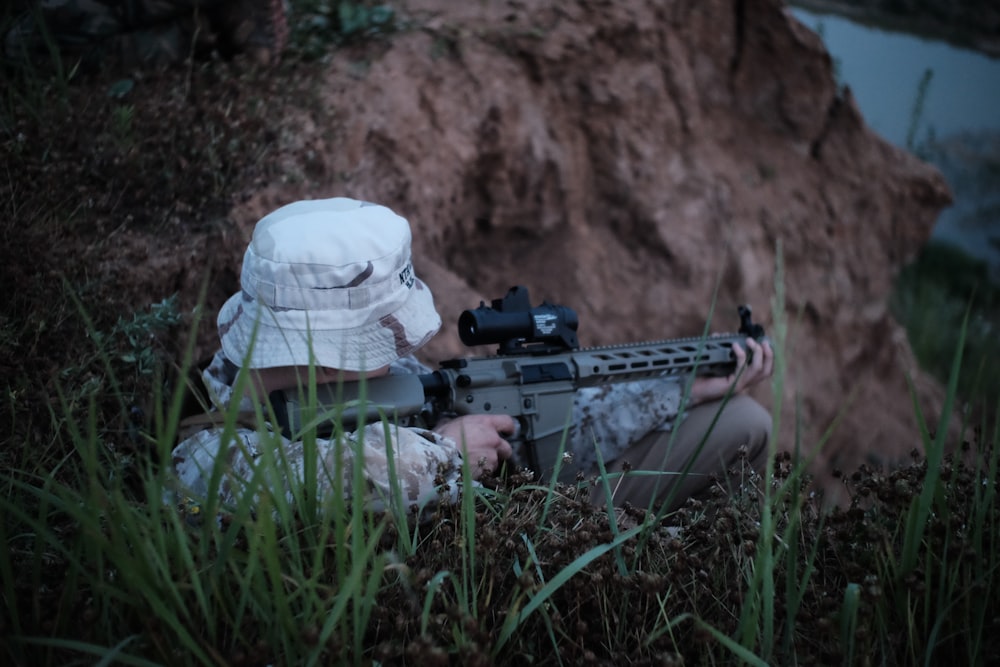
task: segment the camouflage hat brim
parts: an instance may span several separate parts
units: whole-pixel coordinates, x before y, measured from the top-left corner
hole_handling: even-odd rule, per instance
[[[435,309],[431,292],[422,281],[416,279],[405,302],[395,311],[365,325],[345,329],[324,327],[319,314],[302,319],[302,313],[277,312],[242,291],[229,298],[220,311],[218,321],[222,350],[226,357],[238,365],[253,368],[264,368],[284,366],[307,366],[311,363],[322,367],[354,371],[373,371],[413,353],[427,343],[440,328],[441,320]]]

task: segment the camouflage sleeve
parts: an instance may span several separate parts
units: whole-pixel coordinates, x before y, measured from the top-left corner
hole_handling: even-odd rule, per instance
[[[448,497],[456,501],[462,461],[457,444],[450,439],[428,430],[399,427],[394,425],[373,424],[347,435],[343,449],[342,466],[338,465],[335,449],[327,440],[326,451],[321,453],[320,460],[322,465],[321,480],[325,480],[327,490],[332,490],[336,470],[344,470],[345,494],[351,494],[348,484],[358,453],[363,454],[366,506],[375,510],[382,510],[398,491],[403,510],[414,505],[422,507],[438,499],[447,486]],[[390,446],[392,454],[392,469],[389,458]]]
[[[362,465],[364,504],[368,510],[380,511],[388,507],[396,496],[395,481],[404,511],[414,504],[422,507],[440,499],[443,493],[453,499],[457,498],[461,459],[457,446],[452,440],[428,431],[389,426],[391,440],[387,443],[385,426],[375,424],[345,436],[340,444],[332,440],[318,439],[316,445],[317,490],[321,499],[340,488],[345,498],[351,498],[358,491],[353,488],[355,464]],[[282,496],[290,503],[294,502],[293,487],[305,484],[307,450],[303,442],[291,442],[275,433],[238,429],[229,441],[224,443],[220,429],[209,429],[198,433],[180,443],[173,451],[173,469],[179,493],[197,499],[205,499],[210,492],[212,475],[219,474],[218,496],[223,506],[236,506],[249,491],[258,499],[262,488]],[[392,449],[395,480],[390,473],[389,444]]]
[[[568,448],[573,452],[575,466],[586,471],[597,464],[596,448],[600,448],[601,456],[606,463],[618,458],[629,448],[650,432],[657,430],[669,430],[679,415],[683,390],[682,383],[674,379],[653,379],[584,388],[577,391],[573,408],[573,423],[570,428]]]

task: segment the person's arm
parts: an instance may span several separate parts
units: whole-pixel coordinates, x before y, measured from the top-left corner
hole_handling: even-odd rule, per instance
[[[421,506],[433,501],[440,495],[442,482],[451,486],[449,495],[454,496],[455,484],[461,477],[460,469],[462,458],[456,443],[432,431],[398,426],[386,423],[375,423],[345,435],[340,451],[341,459],[337,460],[338,447],[333,440],[319,440],[320,481],[323,488],[332,492],[338,474],[342,476],[344,495],[349,498],[354,495],[353,483],[355,467],[359,453],[363,458],[361,463],[366,488],[359,490],[366,495],[365,506],[369,509],[382,509],[395,497],[397,486],[404,507],[414,504]],[[393,457],[391,466],[388,455],[391,450]]]
[[[463,459],[456,442],[443,435],[426,430],[375,423],[344,435],[343,441],[316,439],[316,480],[305,480],[307,449],[302,441],[289,441],[277,433],[238,426],[227,441],[223,441],[224,428],[207,428],[183,440],[171,453],[178,494],[204,502],[217,475],[216,491],[223,507],[236,507],[247,493],[258,497],[262,490],[257,484],[265,484],[269,492],[283,495],[289,503],[297,496],[291,492],[291,486],[315,484],[320,497],[340,490],[348,501],[358,493],[362,494],[364,508],[375,511],[385,510],[398,496],[404,512],[410,505],[424,506],[435,502],[442,493],[442,483],[449,486],[446,494],[455,499]],[[356,464],[361,466],[363,489],[354,489]],[[388,454],[393,453],[391,466]]]
[[[733,350],[736,357],[736,368],[731,375],[723,377],[696,377],[692,384],[689,406],[722,398],[732,388],[733,393],[740,393],[769,378],[773,372],[774,355],[770,345],[766,340],[761,344],[752,338],[746,338],[746,344],[751,352],[751,360],[747,364],[747,353],[740,345],[733,345]]]
[[[320,473],[324,487],[333,487],[335,474],[342,473],[345,496],[351,497],[355,462],[359,453],[363,456],[366,502],[367,509],[380,509],[393,500],[398,489],[404,508],[413,505],[423,506],[438,499],[442,491],[442,482],[450,487],[447,494],[454,499],[464,460],[468,462],[474,480],[486,472],[496,470],[500,459],[508,458],[512,452],[510,444],[502,437],[503,433],[513,432],[514,420],[506,415],[470,415],[457,418],[437,427],[435,431],[376,423],[347,435],[343,444],[341,465],[337,467],[335,442],[318,440],[322,467]],[[391,467],[388,455],[390,449],[393,455]],[[398,487],[394,488],[392,470]],[[291,443],[293,449],[302,443]]]

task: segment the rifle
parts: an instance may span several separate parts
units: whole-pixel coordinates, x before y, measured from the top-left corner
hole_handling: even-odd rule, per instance
[[[734,344],[745,348],[745,338],[764,339],[764,328],[752,322],[750,306],[739,306],[740,327],[738,333],[706,337],[694,337],[580,349],[577,338],[578,318],[571,308],[546,302],[532,308],[526,287],[515,286],[502,298],[461,313],[458,322],[460,339],[468,346],[497,344],[494,356],[454,359],[441,363],[440,368],[427,374],[388,375],[359,382],[332,383],[316,386],[317,435],[329,436],[337,422],[345,431],[365,423],[419,416],[431,427],[442,417],[484,413],[501,413],[513,416],[520,426],[511,441],[516,467],[528,467],[538,475],[553,471],[571,412],[574,394],[581,387],[665,377],[682,381],[691,373],[704,376],[726,376],[735,370]],[[303,389],[273,392],[270,397],[281,430],[288,439],[301,432],[304,422],[309,395]]]

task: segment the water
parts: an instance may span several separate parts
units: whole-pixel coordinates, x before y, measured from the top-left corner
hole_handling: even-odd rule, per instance
[[[833,59],[839,83],[849,85],[868,125],[891,143],[910,150],[940,168],[951,186],[956,200],[941,213],[933,231],[933,239],[952,243],[990,265],[993,276],[1000,280],[1000,61],[973,51],[903,33],[892,32],[853,22],[839,16],[792,8],[793,14],[805,25],[816,31],[822,38]]]

